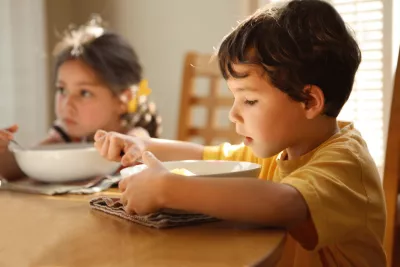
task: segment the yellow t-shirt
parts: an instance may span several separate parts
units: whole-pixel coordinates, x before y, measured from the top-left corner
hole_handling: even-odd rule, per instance
[[[379,174],[365,142],[358,131],[349,123],[340,123],[340,131],[318,147],[300,158],[293,160],[281,160],[286,158],[285,151],[274,157],[262,159],[255,157],[250,148],[243,145],[231,145],[226,143],[219,146],[205,148],[204,159],[216,159],[254,162],[262,165],[260,178],[279,183],[284,183],[295,187],[302,195],[307,203],[310,214],[309,220],[305,223],[289,230],[290,234],[279,266],[311,267],[326,266],[355,266],[359,267],[368,266],[375,267],[386,266],[386,257],[383,248],[383,239],[385,230],[386,214],[383,191]],[[306,243],[313,239],[318,240],[316,248],[310,248]]]

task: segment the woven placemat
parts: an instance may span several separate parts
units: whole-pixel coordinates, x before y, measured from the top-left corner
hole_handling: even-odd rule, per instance
[[[161,212],[153,213],[146,215],[129,214],[125,212],[123,205],[118,198],[112,198],[101,196],[91,200],[90,203],[91,208],[104,212],[111,215],[117,216],[122,218],[145,226],[157,228],[167,228],[174,227],[197,224],[201,223],[217,221],[217,219],[203,214],[181,213],[175,213]]]

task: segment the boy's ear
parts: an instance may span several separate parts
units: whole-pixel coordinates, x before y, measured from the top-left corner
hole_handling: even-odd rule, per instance
[[[127,112],[128,110],[128,105],[129,103],[132,99],[133,95],[131,89],[126,89],[126,90],[122,92],[119,96],[119,106],[121,114],[123,114]]]
[[[306,85],[304,89],[304,91],[308,97],[307,100],[303,103],[304,105],[305,112],[306,116],[308,119],[312,119],[323,113],[325,105],[325,99],[324,94],[320,87],[319,87],[315,85]]]

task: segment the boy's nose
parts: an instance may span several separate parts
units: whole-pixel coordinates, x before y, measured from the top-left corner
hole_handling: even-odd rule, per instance
[[[239,113],[235,104],[234,103],[229,112],[229,117],[230,121],[234,123],[238,123],[243,121]]]

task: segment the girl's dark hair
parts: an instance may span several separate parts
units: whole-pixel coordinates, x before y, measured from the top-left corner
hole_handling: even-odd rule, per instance
[[[77,28],[72,28],[65,32],[64,36],[54,49],[55,61],[55,73],[57,73],[59,67],[65,62],[71,60],[79,60],[86,64],[94,70],[100,80],[117,96],[128,89],[134,90],[133,86],[138,85],[142,79],[142,68],[137,55],[132,47],[123,37],[116,33],[109,31],[103,27],[101,18],[97,15],[93,15],[92,19],[88,23]],[[148,102],[147,98],[140,97],[138,103],[137,111],[133,113],[127,113],[122,115],[121,119],[128,130],[134,127],[141,127],[147,130],[151,137],[159,137],[162,131],[161,124],[161,119],[157,114],[154,103]]]
[[[355,74],[361,61],[361,53],[356,41],[350,33],[341,17],[333,7],[326,2],[317,0],[293,0],[281,6],[260,10],[241,23],[228,35],[224,38],[219,48],[218,55],[221,70],[225,79],[232,77],[238,78],[246,77],[249,73],[236,73],[231,64],[256,64],[262,66],[269,77],[273,85],[297,101],[307,101],[307,94],[304,90],[306,85],[315,85],[320,87],[325,97],[325,107],[324,114],[336,118],[349,96],[353,86]]]
[[[130,44],[121,36],[105,29],[102,25],[100,16],[94,16],[88,23],[77,28],[68,30],[64,35],[63,39],[57,44],[54,51],[55,57],[55,74],[62,64],[68,60],[79,59],[93,69],[101,80],[111,89],[113,93],[117,95],[134,85],[137,85],[142,79],[142,69],[137,55]]]

